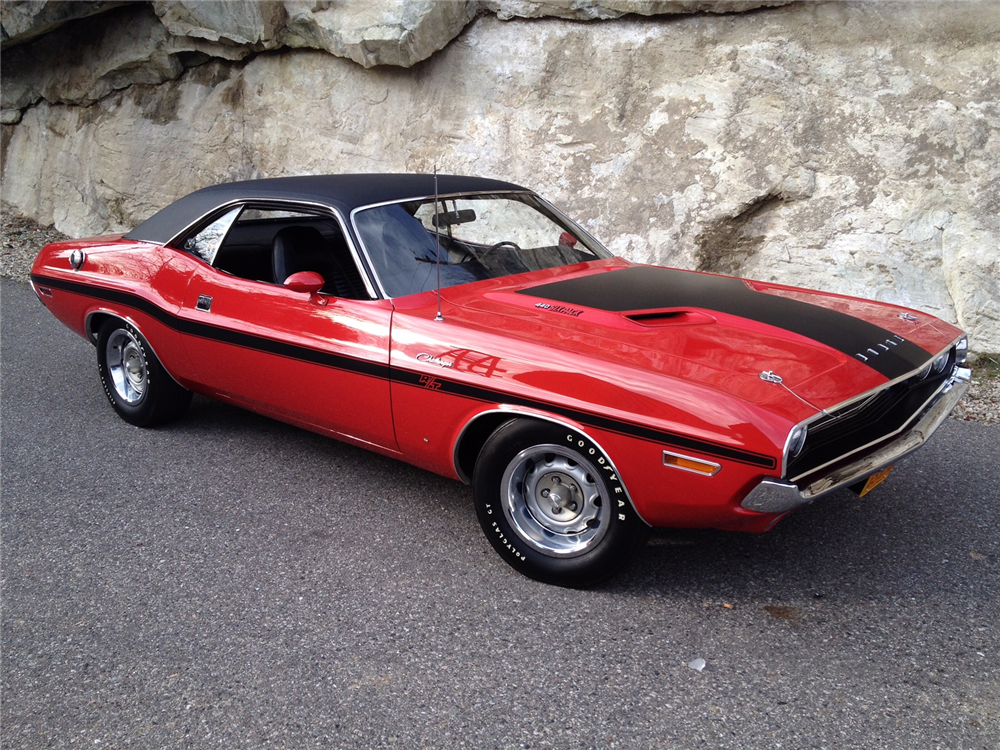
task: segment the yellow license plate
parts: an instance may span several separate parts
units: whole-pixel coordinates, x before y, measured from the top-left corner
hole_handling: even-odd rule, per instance
[[[893,467],[892,464],[868,478],[862,490],[859,494],[862,498],[863,497],[884,481],[889,475]]]

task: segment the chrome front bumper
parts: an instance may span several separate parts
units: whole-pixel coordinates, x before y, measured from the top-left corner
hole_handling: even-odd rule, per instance
[[[967,367],[958,367],[936,396],[925,408],[910,428],[885,445],[864,457],[838,468],[802,486],[772,478],[765,478],[748,494],[741,504],[744,509],[765,513],[782,513],[794,510],[841,488],[865,479],[920,447],[925,443],[952,411],[968,389],[971,372]]]

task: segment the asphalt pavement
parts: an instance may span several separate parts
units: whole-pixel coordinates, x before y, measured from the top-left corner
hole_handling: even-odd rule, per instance
[[[4,280],[0,289],[2,389],[0,476],[2,691],[0,742],[3,748],[373,748],[1000,748],[1000,427],[950,420],[924,449],[900,463],[888,481],[865,499],[841,492],[792,516],[763,536],[694,530],[658,533],[626,572],[596,590],[573,592],[519,577],[495,555],[478,527],[467,486],[198,396],[182,421],[152,431],[133,428],[115,417],[99,386],[93,347],[58,324],[24,285]]]

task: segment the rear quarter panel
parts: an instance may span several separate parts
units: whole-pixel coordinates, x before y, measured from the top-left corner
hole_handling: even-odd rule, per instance
[[[170,374],[183,385],[189,385],[193,374],[180,334],[169,324],[181,304],[188,281],[188,275],[172,267],[178,251],[152,244],[129,242],[113,236],[51,244],[40,252],[32,268],[32,282],[40,299],[53,315],[75,332],[93,342],[97,332],[92,316],[105,314],[120,317],[132,323],[139,329]],[[78,271],[70,266],[70,255],[77,248],[85,253],[85,261]]]

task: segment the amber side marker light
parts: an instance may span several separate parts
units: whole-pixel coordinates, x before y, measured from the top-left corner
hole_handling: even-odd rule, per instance
[[[666,466],[706,476],[713,476],[719,472],[721,468],[720,464],[703,460],[663,450],[663,464]]]

